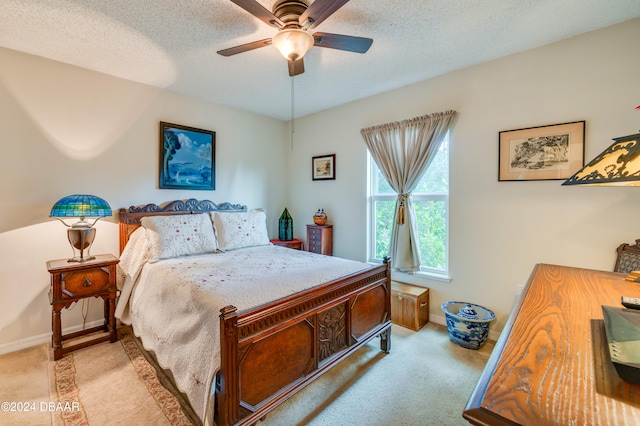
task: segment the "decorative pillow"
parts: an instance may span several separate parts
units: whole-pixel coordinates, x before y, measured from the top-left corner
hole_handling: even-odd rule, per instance
[[[223,251],[270,244],[266,226],[266,213],[261,210],[254,210],[249,212],[212,212],[211,215],[219,249]]]
[[[141,218],[141,223],[147,232],[151,256],[150,263],[162,259],[215,252],[218,249],[210,217],[205,213],[201,214],[174,215],[168,216],[150,216]]]

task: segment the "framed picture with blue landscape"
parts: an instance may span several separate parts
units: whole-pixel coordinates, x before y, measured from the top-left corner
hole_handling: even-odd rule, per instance
[[[191,127],[164,122],[160,122],[159,189],[168,189],[215,190],[215,132]]]

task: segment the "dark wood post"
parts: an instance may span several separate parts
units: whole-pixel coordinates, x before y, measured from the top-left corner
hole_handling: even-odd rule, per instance
[[[391,349],[391,327],[387,327],[380,335],[380,350],[386,353],[389,353]],[[386,266],[386,286],[387,294],[390,295],[391,293],[391,258],[385,255],[383,262]],[[391,317],[391,308],[390,297],[385,297],[386,310],[389,316],[388,319],[392,318]]]
[[[230,305],[221,309],[220,322],[221,364],[218,380],[217,396],[218,396],[217,402],[218,406],[217,410],[218,416],[216,420],[217,425],[222,426],[234,424],[238,420],[239,412],[239,376],[237,358],[238,349],[237,345],[238,341],[237,326],[237,308]]]

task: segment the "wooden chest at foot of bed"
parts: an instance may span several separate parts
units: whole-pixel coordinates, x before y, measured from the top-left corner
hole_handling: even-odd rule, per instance
[[[428,322],[429,316],[429,289],[426,288],[393,281],[391,283],[391,318],[393,323],[413,330],[417,331]]]

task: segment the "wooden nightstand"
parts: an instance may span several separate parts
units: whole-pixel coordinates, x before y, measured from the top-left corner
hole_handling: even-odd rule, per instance
[[[332,255],[333,241],[332,243],[333,233],[333,229],[332,225],[307,225],[307,239],[308,251],[310,252],[327,255]]]
[[[47,262],[47,268],[51,275],[50,302],[52,306],[52,345],[54,353],[54,360],[58,360],[66,353],[98,343],[106,341],[117,342],[117,333],[115,315],[115,307],[117,290],[116,283],[116,265],[120,260],[110,254],[97,255],[95,259],[81,263],[75,262],[70,262],[66,259],[52,260]],[[104,302],[104,325],[83,330],[62,336],[61,325],[61,309],[70,307],[72,303],[88,297],[101,297]],[[86,340],[70,346],[63,347],[61,342],[98,332],[107,332],[107,335],[102,334],[94,339]]]
[[[290,248],[299,250],[303,250],[303,242],[298,239],[294,239],[286,241],[274,239],[270,240],[272,244]]]

